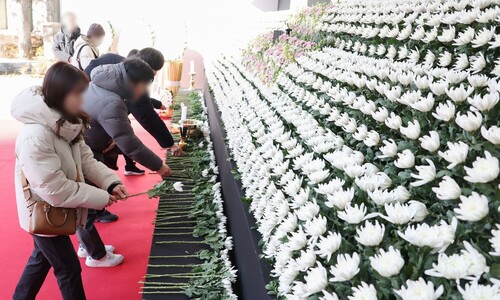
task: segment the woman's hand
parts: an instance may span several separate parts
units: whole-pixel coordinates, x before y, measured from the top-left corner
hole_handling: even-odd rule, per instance
[[[108,204],[105,206],[110,206],[118,201],[119,200],[115,197],[117,196],[111,195],[109,195]]]
[[[125,200],[128,196],[128,192],[126,188],[123,184],[118,184],[120,185],[115,186],[112,191],[112,196],[116,198],[116,200]]]

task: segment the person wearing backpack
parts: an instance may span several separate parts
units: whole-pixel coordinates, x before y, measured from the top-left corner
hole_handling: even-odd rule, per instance
[[[99,57],[99,52],[98,48],[102,43],[105,33],[104,28],[99,24],[95,23],[90,25],[86,35],[81,35],[76,41],[74,45],[74,53],[71,62],[74,66],[83,71],[90,63],[93,60]]]

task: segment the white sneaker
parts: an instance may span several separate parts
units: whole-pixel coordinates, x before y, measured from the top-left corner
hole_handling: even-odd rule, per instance
[[[95,260],[88,256],[85,263],[87,267],[113,267],[118,265],[122,263],[124,259],[122,255],[109,252],[107,252],[106,256],[98,260]]]
[[[77,253],[78,257],[81,258],[86,258],[88,257],[88,253],[84,247],[80,245],[78,250]],[[107,252],[109,252],[113,253],[115,249],[114,246],[110,245],[105,245],[105,248]]]

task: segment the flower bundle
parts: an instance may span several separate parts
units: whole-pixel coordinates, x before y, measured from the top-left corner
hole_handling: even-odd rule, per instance
[[[304,51],[312,49],[317,46],[318,32],[315,30],[322,18],[331,7],[331,4],[320,4],[311,8],[307,8],[294,15],[293,14],[287,22],[287,24],[291,30],[291,35],[282,34],[277,41],[273,41],[273,32],[264,33],[258,36],[242,51],[243,64],[263,81],[269,84],[274,82],[282,67],[286,65],[302,55]]]
[[[235,160],[263,241],[263,253],[273,266],[272,275],[277,279],[270,286],[278,296],[288,299],[439,299],[498,299],[500,295],[500,165],[499,83],[500,69],[500,36],[496,28],[500,18],[500,2],[492,0],[441,1],[437,0],[351,0],[338,2],[317,28],[324,34],[326,47],[309,51],[282,68],[271,87],[264,83],[238,61],[225,59],[215,63],[208,78],[223,118],[231,152]]]

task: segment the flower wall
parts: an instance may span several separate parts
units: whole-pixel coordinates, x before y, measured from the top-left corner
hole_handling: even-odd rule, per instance
[[[273,85],[263,82],[247,62],[226,58],[214,63],[208,77],[227,132],[228,144],[240,174],[263,240],[263,254],[270,262],[274,279],[269,288],[281,299],[500,299],[500,205],[499,174],[500,138],[499,117],[500,35],[497,27],[500,20],[500,0],[464,0],[458,1],[424,0],[345,0],[333,5],[317,27],[324,46],[304,53],[281,68]]]

